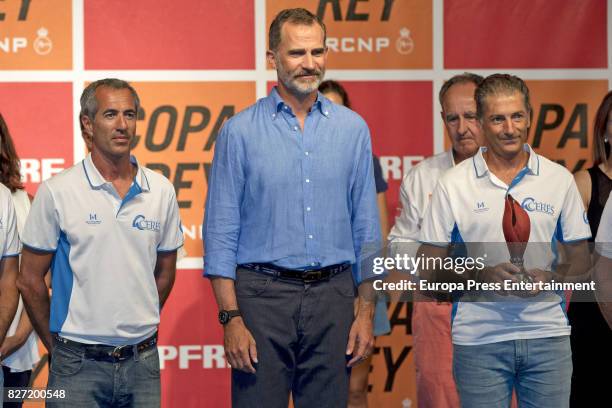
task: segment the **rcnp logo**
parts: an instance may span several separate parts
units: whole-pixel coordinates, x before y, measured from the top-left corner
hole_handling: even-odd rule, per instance
[[[310,11],[319,16],[327,26],[327,45],[330,52],[329,67],[346,69],[357,68],[365,69],[372,68],[432,68],[432,0],[399,1],[395,0],[316,0],[311,3]],[[304,7],[304,0],[268,0],[267,7],[268,13],[267,17],[268,27],[274,17],[281,9],[293,7]]]
[[[71,69],[71,43],[72,39],[71,26],[72,2],[68,0],[58,0],[51,2],[35,2],[31,0],[11,0],[0,2],[0,58],[2,62],[0,69]]]
[[[143,231],[150,231],[159,232],[161,228],[161,222],[154,220],[147,220],[144,215],[137,215],[132,222],[132,226],[137,229]]]
[[[533,197],[529,197],[524,199],[521,205],[522,208],[530,212],[538,212],[550,215],[554,215],[555,211],[554,206],[548,203],[537,201]]]

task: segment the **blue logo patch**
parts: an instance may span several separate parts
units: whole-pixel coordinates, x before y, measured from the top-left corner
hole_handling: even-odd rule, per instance
[[[550,215],[554,215],[555,211],[554,210],[554,206],[550,204],[543,202],[536,201],[536,199],[531,197],[527,197],[529,198],[524,199],[521,205],[521,207],[527,211],[532,212],[538,212]]]
[[[132,222],[132,226],[136,229],[144,231],[145,230],[159,232],[162,224],[158,221],[152,220],[147,220],[144,215],[137,215]]]
[[[584,223],[588,225],[589,223],[588,217],[587,215],[587,211],[584,211],[583,214],[583,219]]]
[[[486,205],[484,201],[480,201],[476,203],[476,207],[473,211],[477,213],[480,213],[488,211],[489,209]]]
[[[96,213],[90,213],[89,216],[88,220],[85,221],[87,224],[94,225],[100,224],[102,221],[98,219],[98,217]]]

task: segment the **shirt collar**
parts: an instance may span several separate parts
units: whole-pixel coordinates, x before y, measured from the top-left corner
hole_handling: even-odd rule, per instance
[[[490,171],[482,154],[488,149],[485,147],[481,147],[477,153],[473,157],[473,162],[476,175],[478,178],[482,177]],[[526,166],[530,174],[537,176],[539,175],[539,159],[537,154],[533,150],[529,144],[525,143],[523,146],[523,150],[529,154],[529,158]]]
[[[278,116],[278,112],[282,110],[292,113],[291,109],[283,100],[278,92],[276,85],[270,93],[268,98],[270,102],[270,106],[272,113],[272,119],[274,120]],[[331,111],[332,102],[321,94],[320,92],[317,92],[317,97],[311,109],[311,111],[317,110],[325,117],[329,118]]]
[[[450,163],[450,168],[455,167],[455,160],[453,150],[452,148],[448,150],[447,155],[447,159]]]
[[[83,164],[86,176],[92,188],[98,188],[107,183],[94,164],[90,152],[83,161]],[[148,180],[140,165],[139,165],[135,156],[131,155],[130,158],[130,162],[137,167],[137,172],[134,181],[143,191],[150,191],[150,186]]]

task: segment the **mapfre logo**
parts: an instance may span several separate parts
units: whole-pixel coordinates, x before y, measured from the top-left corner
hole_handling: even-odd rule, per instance
[[[71,28],[72,2],[68,0],[58,0],[51,2],[35,2],[31,0],[8,0],[0,2],[0,58],[2,62],[0,69],[71,69]]]
[[[311,2],[310,11],[322,18],[327,28],[327,45],[330,52],[328,67],[342,69],[371,69],[432,68],[432,0],[399,1],[395,0],[318,0]],[[282,9],[292,7],[304,7],[303,0],[267,0],[267,15],[268,27],[276,14]]]
[[[178,368],[182,370],[192,369],[197,367],[207,369],[221,369],[230,367],[225,358],[225,353],[223,345],[195,345],[158,345],[160,364],[160,369],[166,369],[170,365],[177,363]]]

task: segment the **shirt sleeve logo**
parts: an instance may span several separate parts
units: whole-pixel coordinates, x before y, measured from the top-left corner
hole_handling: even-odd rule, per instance
[[[159,232],[161,227],[161,222],[154,220],[147,220],[144,215],[137,215],[132,222],[132,226],[137,229],[143,231],[147,230],[150,231]]]

